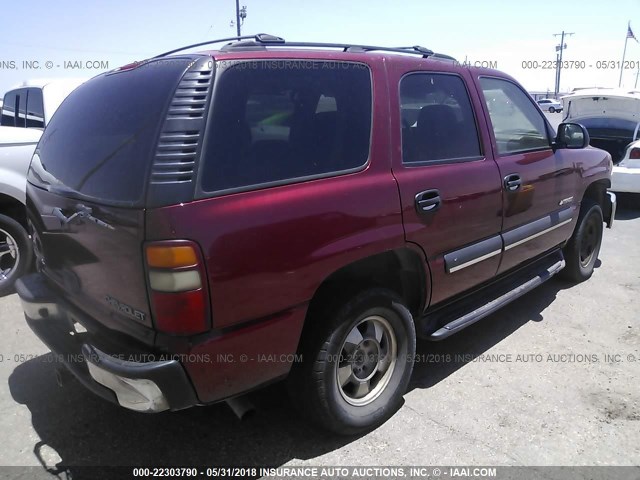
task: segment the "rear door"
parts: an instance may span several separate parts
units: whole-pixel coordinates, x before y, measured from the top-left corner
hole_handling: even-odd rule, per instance
[[[479,81],[492,129],[495,156],[502,180],[504,253],[499,272],[503,272],[560,244],[571,235],[577,202],[573,195],[576,180],[573,152],[563,149],[554,152],[551,147],[552,133],[543,115],[536,107],[530,96],[518,85],[509,79],[485,76],[480,76]]]
[[[394,152],[393,171],[399,185],[406,239],[420,246],[425,252],[431,269],[432,281],[432,305],[492,278],[496,273],[501,257],[502,243],[500,238],[501,216],[501,195],[499,171],[490,153],[490,144],[482,119],[476,114],[482,111],[478,97],[469,92],[467,78],[453,71],[404,71],[397,69],[390,74],[391,91],[399,91],[392,104],[392,131],[402,149]]]
[[[167,106],[187,64],[175,61],[102,75],[84,84],[73,92],[60,106],[44,133],[32,161],[28,176],[27,206],[33,228],[39,267],[46,275],[75,306],[112,328],[132,333],[136,326],[151,327],[152,323],[147,295],[142,249],[145,236],[144,210],[146,185]]]

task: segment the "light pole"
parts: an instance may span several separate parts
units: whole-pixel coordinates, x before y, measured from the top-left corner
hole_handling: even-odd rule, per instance
[[[555,94],[556,100],[558,95],[560,87],[560,80],[561,76],[562,64],[563,50],[567,48],[567,46],[564,40],[565,36],[570,36],[575,34],[572,32],[565,32],[564,30],[559,34],[554,34],[554,36],[561,36],[561,40],[560,45],[556,46],[557,59],[556,78]]]

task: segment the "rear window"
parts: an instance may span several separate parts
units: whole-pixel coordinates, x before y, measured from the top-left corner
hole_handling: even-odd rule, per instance
[[[81,194],[107,202],[138,204],[142,200],[148,170],[154,154],[156,139],[163,120],[163,113],[188,63],[174,61],[145,65],[132,70],[103,75],[80,86],[61,104],[47,127],[38,147],[40,161],[32,164],[36,179],[47,178],[49,182],[72,189]],[[41,167],[46,173],[38,172]]]
[[[294,181],[353,170],[366,164],[369,154],[371,122],[371,79],[368,67],[361,64],[339,62],[276,60],[234,64],[220,73],[215,92],[212,123],[208,128],[209,139],[201,179],[202,190],[210,192]]]

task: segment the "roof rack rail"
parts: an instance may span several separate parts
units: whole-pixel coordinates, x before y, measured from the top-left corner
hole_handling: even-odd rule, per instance
[[[408,50],[410,54],[412,50],[419,53],[428,52],[432,52],[428,55],[438,58],[455,61],[457,60],[454,57],[444,54],[434,52],[431,50],[426,48],[419,45],[414,46],[400,47],[395,48],[402,50]]]
[[[232,42],[236,43],[228,43],[222,47],[222,50],[244,49],[254,47],[279,47],[320,48],[333,48],[340,49],[344,52],[355,51],[365,52],[374,51],[391,52],[413,54],[419,55],[425,58],[431,57],[456,61],[455,59],[447,55],[436,53],[429,49],[418,45],[407,47],[392,47],[339,43],[303,42],[287,42],[281,37],[263,33],[253,35],[239,36],[201,42],[176,49],[158,55],[152,58],[160,58],[181,51],[197,47],[217,43]]]
[[[159,58],[185,50],[201,46],[218,43],[252,39],[256,42],[263,45],[278,44],[282,44],[286,41],[280,37],[263,33],[259,33],[259,34],[243,36],[237,36],[218,39],[201,42],[178,48],[152,57],[154,59]]]

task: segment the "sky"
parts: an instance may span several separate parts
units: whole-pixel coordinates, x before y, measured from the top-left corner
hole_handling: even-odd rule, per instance
[[[266,32],[294,41],[342,42],[391,46],[418,44],[468,63],[488,62],[516,78],[530,91],[554,91],[556,48],[561,40],[553,35],[563,31],[575,33],[566,37],[563,60],[574,64],[562,70],[561,91],[593,86],[616,87],[618,83],[628,21],[640,41],[640,0],[597,1],[593,0],[541,0],[526,3],[494,0],[407,1],[369,0],[240,0],[247,8],[247,17],[242,28],[242,34]],[[26,79],[69,77],[90,77],[109,69],[192,43],[234,35],[235,0],[109,0],[72,1],[68,0],[0,0],[3,15],[0,49],[0,94]],[[640,63],[640,43],[629,38],[622,80],[623,88],[634,88]]]

